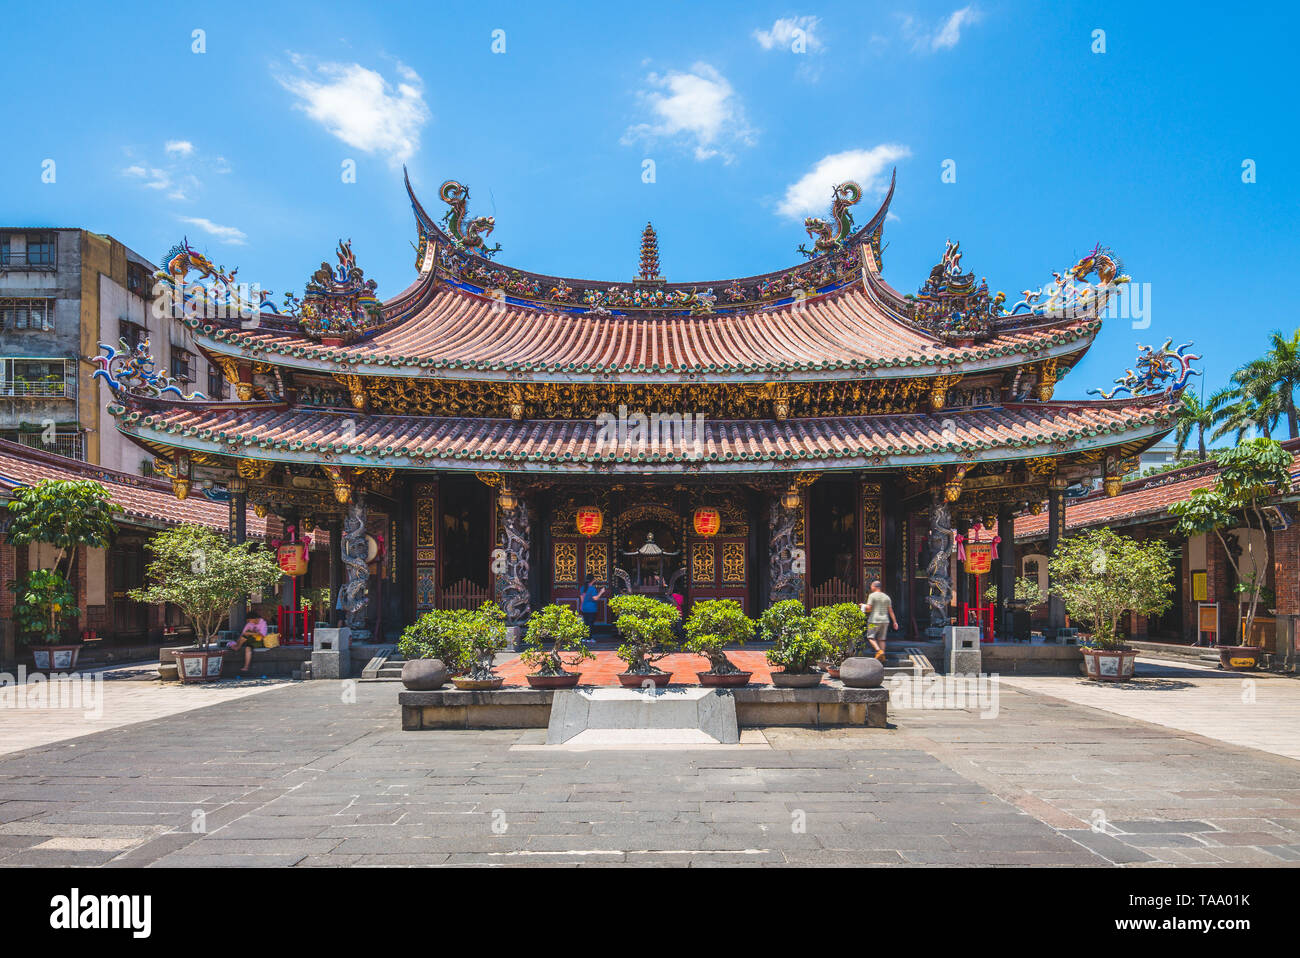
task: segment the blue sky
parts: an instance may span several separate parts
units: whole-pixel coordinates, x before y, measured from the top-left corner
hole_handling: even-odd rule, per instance
[[[900,181],[886,233],[885,276],[900,291],[915,292],[951,237],[962,242],[963,263],[1011,296],[1043,284],[1099,241],[1116,249],[1135,282],[1150,290],[1150,327],[1112,319],[1088,358],[1060,385],[1058,396],[1080,396],[1131,366],[1137,343],[1195,340],[1210,389],[1260,350],[1270,328],[1294,329],[1298,139],[1290,97],[1298,16],[1289,4],[941,2],[859,3],[655,4],[226,4],[209,9],[79,3],[11,5],[0,44],[7,136],[0,160],[3,224],[80,226],[112,234],[156,262],[181,236],[245,278],[280,292],[296,290],[344,236],[383,296],[395,295],[413,279],[412,220],[400,179],[404,161],[427,208],[441,212],[436,186],[451,177],[471,186],[471,213],[495,215],[505,264],[572,277],[626,280],[636,271],[640,229],[651,219],[660,233],[662,270],[670,281],[707,280],[784,268],[797,262],[803,216],[823,212],[831,180],[849,172],[869,188],[861,222],[896,164]],[[55,182],[42,183],[42,163],[53,159]],[[955,165],[956,182],[941,181],[945,160]],[[355,161],[356,183],[340,176],[347,160]],[[1242,182],[1246,160],[1254,161],[1255,183]],[[646,159],[654,161],[654,183],[642,182]]]

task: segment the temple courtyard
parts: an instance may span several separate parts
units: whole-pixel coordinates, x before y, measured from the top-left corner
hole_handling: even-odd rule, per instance
[[[1135,682],[1103,687],[1075,677],[1009,677],[998,681],[996,699],[948,709],[918,686],[894,692],[889,729],[746,729],[737,747],[582,750],[546,747],[544,730],[401,731],[394,682],[235,680],[207,686],[161,685],[148,667],[124,667],[104,673],[102,715],[88,717],[82,709],[14,709],[12,688],[0,690],[0,865],[148,866],[523,865],[763,865],[802,864],[1158,866],[1169,865],[1290,865],[1300,861],[1300,682],[1143,659]]]

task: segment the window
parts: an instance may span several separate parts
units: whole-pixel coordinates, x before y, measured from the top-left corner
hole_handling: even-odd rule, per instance
[[[127,346],[129,350],[134,351],[138,345],[146,340],[148,332],[144,326],[128,320],[120,320],[120,338]]]
[[[226,381],[220,369],[210,365],[208,372],[207,397],[211,399],[222,399],[226,398]]]
[[[53,328],[52,320],[54,301],[49,299],[0,299],[0,330],[49,330]]]
[[[173,346],[171,361],[171,376],[175,379],[188,383],[193,382],[192,361],[192,356],[188,351]]]
[[[56,398],[73,396],[76,392],[70,391],[65,372],[65,363],[63,359],[16,358],[0,360],[0,367],[3,371],[3,395],[11,397]]]
[[[27,266],[55,266],[55,248],[54,233],[28,233],[26,239],[27,243],[26,258]]]
[[[141,297],[145,297],[146,281],[145,269],[137,264],[132,263],[128,264],[127,279],[127,287],[129,292]]]
[[[11,259],[11,241],[9,235],[0,236],[0,266],[5,266],[10,265]]]

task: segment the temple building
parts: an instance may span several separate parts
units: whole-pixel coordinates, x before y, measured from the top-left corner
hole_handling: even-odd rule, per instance
[[[655,229],[642,231],[639,270],[629,281],[596,282],[538,274],[500,264],[493,218],[470,215],[468,188],[449,180],[438,191],[447,212],[435,219],[406,181],[416,229],[415,280],[382,302],[344,241],[298,297],[248,303],[228,277],[182,243],[160,273],[199,352],[222,370],[239,401],[210,401],[150,372],[147,354],[104,347],[103,374],[117,391],[111,410],[120,431],[155,456],[179,497],[208,480],[262,512],[337,530],[334,574],[347,623],[364,634],[390,637],[424,610],[499,601],[515,626],[546,602],[573,602],[587,576],[619,593],[681,594],[686,608],[699,599],[733,597],[753,616],[781,598],[815,604],[862,600],[873,579],[883,580],[907,636],[936,635],[968,597],[953,551],[996,527],[1005,553],[1014,549],[1014,516],[1047,505],[1051,536],[1060,535],[1067,487],[1099,477],[1116,493],[1127,462],[1164,436],[1191,366],[1183,348],[1146,349],[1137,366],[1100,400],[1056,400],[1053,391],[1098,336],[1107,299],[1127,278],[1111,252],[1099,246],[1049,284],[1010,303],[964,267],[960,246],[951,242],[916,294],[901,294],[882,277],[882,235],[895,184],[863,224],[853,218],[864,191],[854,182],[834,187],[830,219],[808,218],[801,263],[772,273],[706,282],[676,282],[661,276]],[[999,563],[1009,582],[1015,559]]]

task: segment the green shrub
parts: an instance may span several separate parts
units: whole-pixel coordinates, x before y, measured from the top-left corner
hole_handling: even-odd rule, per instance
[[[652,664],[676,649],[675,627],[681,620],[680,613],[674,605],[641,595],[621,595],[609,601],[609,609],[616,615],[615,626],[624,641],[615,654],[628,665],[628,673],[643,675],[662,672]]]
[[[580,616],[568,605],[550,604],[530,616],[525,634],[526,647],[520,657],[529,668],[536,668],[539,675],[552,676],[565,674],[564,665],[578,666],[583,660],[595,658],[583,644],[589,635],[589,628]],[[571,654],[571,659],[563,657],[566,652]]]
[[[804,611],[803,605],[797,600],[784,600],[769,608],[760,619],[760,628],[774,644],[766,653],[767,660],[770,664],[783,667],[786,672],[792,674],[807,674],[815,671],[816,664],[831,654],[831,647],[819,631],[815,619]]]
[[[837,668],[845,659],[857,654],[867,627],[867,617],[857,603],[839,603],[814,609],[811,615],[817,633],[827,644],[830,650],[825,660]]]
[[[685,625],[687,640],[685,647],[688,651],[705,656],[709,659],[711,674],[733,674],[740,671],[727,657],[722,649],[729,644],[744,644],[755,636],[755,626],[752,620],[744,614],[742,607],[735,600],[724,599],[720,600],[705,600],[695,603]]]
[[[468,631],[463,624],[462,619],[470,613],[464,610],[433,610],[422,615],[404,630],[398,642],[399,651],[407,659],[440,659],[451,675],[463,675],[469,671],[473,663],[473,656],[468,639]]]
[[[16,594],[13,618],[19,632],[29,637],[27,641],[54,644],[60,643],[64,619],[78,616],[75,591],[58,570],[33,569],[29,571],[25,579],[11,582],[10,587]]]

